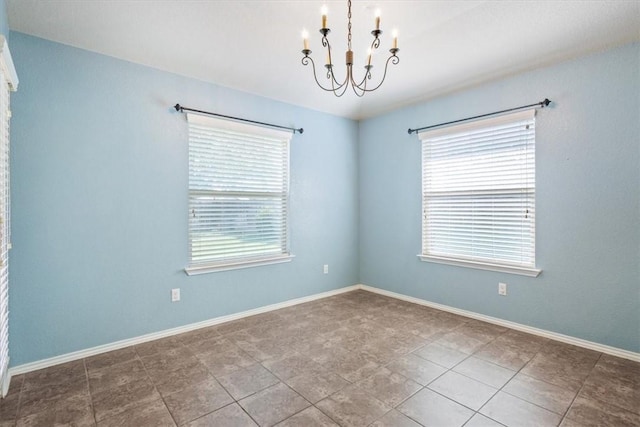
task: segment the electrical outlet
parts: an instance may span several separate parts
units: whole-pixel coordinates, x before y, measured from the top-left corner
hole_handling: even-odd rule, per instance
[[[505,283],[501,283],[501,281],[498,285],[498,291],[499,295],[506,296],[507,294],[507,284]]]
[[[329,265],[327,264],[326,263],[323,267],[323,272],[324,274],[328,274],[329,272]]]
[[[180,301],[180,289],[178,288],[171,290],[171,300],[172,302],[176,302]]]

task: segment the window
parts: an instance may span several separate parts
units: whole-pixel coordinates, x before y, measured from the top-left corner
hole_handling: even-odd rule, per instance
[[[520,112],[433,130],[419,134],[422,144],[422,182],[423,204],[421,260],[535,276],[541,272],[535,268],[535,110]]]
[[[186,269],[187,275],[290,261],[288,242],[289,158],[289,142],[293,133],[193,114],[188,114],[189,130],[189,248],[190,264]]]
[[[17,90],[18,80],[9,49],[5,38],[0,35],[0,389],[3,397],[7,394],[10,378],[8,371],[9,361],[9,307],[8,303],[9,293],[9,251],[11,247],[10,240],[10,160],[10,146],[9,131],[11,114],[10,109],[10,91]]]

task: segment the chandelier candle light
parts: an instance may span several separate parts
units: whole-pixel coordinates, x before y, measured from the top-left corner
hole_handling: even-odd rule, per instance
[[[348,33],[346,57],[346,75],[343,81],[339,82],[335,77],[331,46],[327,37],[331,30],[327,26],[327,15],[328,11],[326,5],[321,8],[322,20],[322,27],[319,31],[322,35],[322,46],[327,48],[327,59],[325,65],[327,70],[326,77],[329,82],[329,87],[323,86],[318,79],[316,71],[315,63],[310,55],[308,32],[304,29],[302,33],[303,41],[303,57],[301,61],[305,66],[311,63],[315,80],[319,87],[326,91],[331,92],[337,97],[341,97],[346,92],[348,87],[351,86],[355,94],[360,97],[379,88],[385,80],[389,62],[395,65],[399,63],[398,35],[396,30],[392,31],[393,41],[389,56],[386,61],[381,81],[373,88],[367,88],[368,81],[372,79],[372,54],[380,45],[380,36],[382,32],[380,28],[380,10],[376,11],[375,20],[375,29],[370,32],[374,38],[367,53],[364,77],[358,84],[353,75],[354,56],[352,49],[351,20],[351,0],[348,0]]]

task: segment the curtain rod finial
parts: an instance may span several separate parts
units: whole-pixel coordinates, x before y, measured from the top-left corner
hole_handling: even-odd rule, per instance
[[[298,130],[297,128],[297,132],[301,134],[305,131],[304,130],[303,128],[299,128]]]
[[[542,103],[543,108],[549,105],[552,102],[547,98],[546,98],[542,101],[541,105]]]
[[[408,130],[408,134],[412,134],[414,130],[410,128]]]
[[[176,111],[181,111],[182,109],[182,108],[178,102],[174,107]]]

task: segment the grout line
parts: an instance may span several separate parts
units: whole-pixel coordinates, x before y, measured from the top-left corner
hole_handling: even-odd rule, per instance
[[[592,368],[589,373],[585,378],[576,394],[562,416],[560,423],[561,423],[566,419],[568,414],[579,395],[584,387],[587,380],[595,368],[598,363],[602,358],[603,357],[603,353],[602,352]]]
[[[95,425],[97,425],[97,420],[95,411],[95,407],[93,403],[93,395],[91,392],[89,380],[88,371],[86,364],[86,359],[83,358],[82,361],[85,374],[86,381],[87,387],[87,392],[89,396],[89,400],[91,409],[91,411]]]
[[[153,385],[154,389],[158,394],[165,408],[169,414],[173,421],[176,426],[179,425],[174,416],[169,409],[164,397],[162,393],[160,393],[155,382],[152,378],[147,369],[146,365],[142,359],[142,358],[138,352],[138,350],[134,344],[134,350],[136,355],[136,359],[139,360],[142,365],[146,375],[148,379],[151,383]],[[156,352],[149,356],[154,355],[161,352]],[[184,347],[181,343],[180,345]]]

